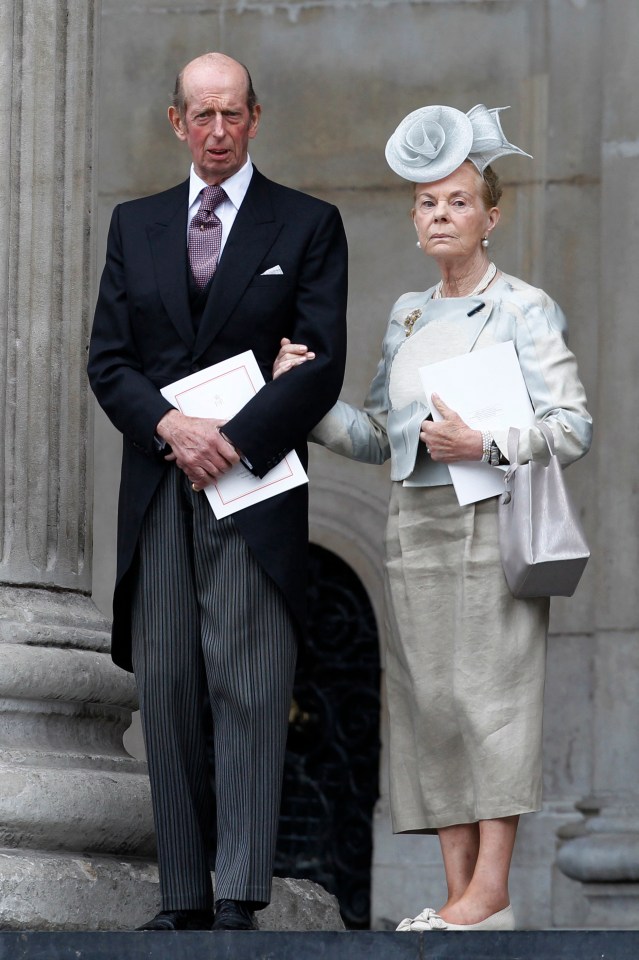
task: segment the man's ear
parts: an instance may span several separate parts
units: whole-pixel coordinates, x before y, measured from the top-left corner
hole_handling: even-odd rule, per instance
[[[261,116],[261,106],[258,104],[256,104],[250,119],[249,130],[248,135],[250,140],[256,136]]]
[[[168,117],[175,134],[181,142],[186,140],[185,119],[180,114],[178,110],[172,105],[168,109]]]

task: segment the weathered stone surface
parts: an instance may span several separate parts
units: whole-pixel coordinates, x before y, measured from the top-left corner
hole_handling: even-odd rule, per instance
[[[27,0],[1,6],[0,106],[11,109],[11,134],[1,146],[0,301],[3,317],[0,345],[0,388],[3,443],[0,454],[0,926],[49,929],[84,928],[126,914],[145,884],[149,868],[138,858],[152,856],[155,846],[146,766],[128,756],[121,743],[137,698],[133,678],[114,666],[109,656],[109,626],[87,595],[91,585],[91,528],[92,496],[90,410],[85,365],[91,299],[94,162],[93,137],[96,17],[101,5],[93,0]]]
[[[63,930],[130,930],[157,912],[159,883],[156,864],[142,860],[121,860],[110,857],[90,857],[80,854],[57,854],[34,850],[10,851],[0,850],[0,929],[56,931]]]
[[[597,601],[593,609],[594,654],[592,665],[592,783],[585,800],[578,804],[584,819],[570,829],[561,829],[557,866],[572,883],[557,878],[555,902],[558,916],[565,917],[571,907],[576,924],[639,928],[639,794],[638,786],[639,746],[637,735],[639,700],[639,667],[637,585],[639,506],[636,478],[636,443],[626,438],[636,436],[635,408],[639,402],[639,382],[635,374],[639,360],[639,341],[636,335],[636,306],[639,296],[639,273],[634,269],[639,253],[637,202],[639,183],[639,144],[637,137],[639,106],[629,92],[637,83],[637,62],[632,53],[632,38],[639,28],[639,6],[602,0],[601,49],[615,49],[615,56],[601,58],[600,210],[605,211],[599,234],[601,257],[598,279],[601,299],[599,351],[599,430],[593,466],[597,482],[593,491],[598,523],[593,553],[599,557],[592,589]],[[611,465],[614,461],[614,496],[610,489]]]
[[[121,742],[137,700],[133,677],[114,667],[108,652],[107,625],[89,598],[68,592],[0,587],[0,926],[18,929],[109,929],[117,921],[127,930],[139,905],[157,899],[157,868],[139,858],[154,857],[155,843],[146,765],[128,756]]]
[[[562,846],[557,857],[558,866],[569,877],[585,883],[632,883],[636,885],[639,881],[639,833],[626,831],[615,835],[603,834],[580,837]]]
[[[7,852],[0,849],[0,929],[29,930],[132,930],[156,914],[160,908],[159,881],[156,863],[141,859],[123,860],[113,857],[44,853],[40,851]],[[306,880],[274,878],[272,903],[257,915],[260,929],[266,931],[327,931],[345,929],[336,899],[318,885]]]
[[[258,920],[261,931],[327,931],[345,929],[339,911],[339,906],[336,898],[319,885],[307,880],[288,878],[274,878],[272,900],[270,905],[258,914]]]
[[[89,591],[91,584],[91,519],[92,505],[88,435],[90,408],[84,371],[94,249],[90,241],[93,212],[93,99],[95,15],[100,4],[79,0],[27,0],[2,6],[2,54],[0,58],[0,85],[11,99],[11,134],[3,145],[0,190],[3,214],[0,235],[0,297],[3,336],[0,342],[0,389],[3,438],[0,477],[0,582]]]
[[[220,958],[227,960],[370,960],[422,960],[436,957],[440,960],[545,960],[635,960],[639,954],[639,934],[633,931],[567,930],[563,931],[525,931],[495,932],[471,931],[459,937],[440,935],[434,937],[429,932],[404,936],[396,934],[364,931],[318,932],[220,932],[142,933],[0,933],[0,960],[108,960],[208,960]]]

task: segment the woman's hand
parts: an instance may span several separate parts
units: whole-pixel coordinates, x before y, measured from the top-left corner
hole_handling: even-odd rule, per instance
[[[482,435],[480,431],[471,429],[455,411],[451,410],[436,393],[431,396],[431,403],[443,417],[443,421],[424,420],[421,425],[420,440],[425,443],[432,460],[447,463],[461,461],[481,461],[483,452]]]
[[[293,344],[288,338],[282,338],[280,342],[280,350],[273,364],[273,379],[275,379],[292,368],[315,358],[315,354],[308,350],[307,346],[300,344]]]

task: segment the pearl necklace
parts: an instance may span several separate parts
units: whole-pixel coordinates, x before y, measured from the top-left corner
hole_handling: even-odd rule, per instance
[[[470,293],[463,295],[466,297],[476,296],[484,292],[494,278],[497,272],[496,264],[490,262],[486,271],[475,288]],[[443,285],[443,280],[440,280],[435,289],[431,299],[439,299],[444,298],[442,293]]]

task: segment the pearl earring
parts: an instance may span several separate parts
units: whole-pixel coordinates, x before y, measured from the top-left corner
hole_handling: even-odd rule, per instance
[[[481,246],[485,249],[489,247],[489,242],[488,237],[484,236],[481,241]]]
[[[421,242],[418,240],[416,243],[416,247],[421,249]]]

